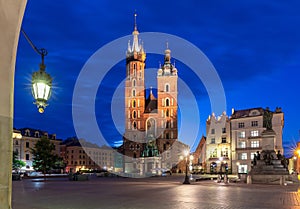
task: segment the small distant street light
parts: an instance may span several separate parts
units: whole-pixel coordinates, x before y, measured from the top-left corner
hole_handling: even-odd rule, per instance
[[[32,87],[31,85],[32,90],[32,94],[35,100],[34,104],[36,104],[39,112],[43,113],[46,106],[48,106],[47,102],[49,99],[51,95],[52,87],[52,78],[45,70],[46,66],[44,63],[44,58],[48,53],[46,49],[42,48],[43,49],[38,49],[29,38],[23,29],[21,29],[22,32],[26,39],[34,50],[37,53],[42,56],[41,57],[42,61],[41,62],[39,71],[33,73],[32,76]]]
[[[184,184],[190,184],[189,178],[188,175],[188,169],[189,171],[188,167],[190,166],[188,166],[191,160],[192,162],[193,158],[193,155],[190,155],[189,150],[185,150],[184,152],[184,156],[180,158],[184,159],[185,157],[185,168],[186,166],[185,173],[185,179],[183,183]]]

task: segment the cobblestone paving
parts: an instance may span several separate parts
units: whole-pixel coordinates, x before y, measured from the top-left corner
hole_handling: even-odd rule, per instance
[[[75,182],[68,181],[65,179],[53,179],[46,182],[41,182],[28,179],[13,182],[13,209],[96,209],[100,208],[109,209],[157,209],[179,208],[182,209],[278,209],[300,209],[300,191],[296,185],[281,186],[277,185],[266,185],[228,184],[219,184],[212,181],[193,182],[191,185],[182,185],[183,177],[171,177],[144,179],[104,178],[93,178],[89,181]]]

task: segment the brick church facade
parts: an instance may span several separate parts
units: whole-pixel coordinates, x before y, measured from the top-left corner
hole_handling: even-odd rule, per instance
[[[154,96],[154,89],[145,89],[145,68],[146,54],[138,36],[139,33],[135,22],[132,43],[128,42],[128,48],[126,54],[126,70],[125,93],[125,131],[123,138],[124,170],[125,173],[138,173],[143,174],[166,168],[170,169],[176,165],[178,156],[172,155],[172,147],[178,142],[177,107],[177,78],[178,80],[177,70],[171,62],[171,51],[167,48],[165,51],[164,63],[159,68],[157,72],[157,97]]]

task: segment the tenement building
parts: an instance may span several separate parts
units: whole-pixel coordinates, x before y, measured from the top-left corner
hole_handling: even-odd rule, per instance
[[[18,130],[16,129],[13,130],[13,151],[18,154],[17,155],[17,159],[22,161],[26,164],[22,169],[21,167],[21,171],[25,172],[26,171],[33,171],[33,157],[34,157],[31,152],[31,149],[33,149],[36,143],[41,137],[45,137],[49,139],[55,146],[55,150],[54,153],[59,156],[60,156],[60,143],[63,141],[59,139],[56,139],[56,134],[48,134],[48,132],[40,130],[38,130],[30,128],[23,128]]]
[[[62,152],[62,156],[66,166],[65,171],[72,173],[80,171],[101,171],[105,170],[110,171],[116,171],[114,165],[114,157],[115,153],[113,149],[109,147],[105,146],[100,147],[97,145],[89,142],[83,139],[69,138],[63,142],[61,146]]]
[[[270,120],[271,124],[269,125],[275,133],[274,134],[274,141],[268,143],[268,149],[271,150],[280,151],[283,155],[282,138],[282,132],[284,125],[284,115],[281,108],[276,108],[275,111],[272,111],[268,108],[250,108],[252,109],[237,110],[233,110],[232,114],[230,118],[231,129],[232,157],[232,168],[233,173],[248,173],[251,169],[251,163],[253,160],[254,156],[257,152],[261,152],[265,145],[263,134],[266,129],[266,119],[263,118],[266,114],[271,116]]]
[[[182,143],[178,143],[177,112],[177,70],[171,62],[171,50],[167,48],[165,51],[164,63],[159,68],[157,72],[157,89],[145,89],[145,66],[146,54],[142,44],[138,37],[139,33],[135,22],[134,28],[132,45],[129,42],[126,54],[126,70],[125,93],[125,132],[123,136],[123,142],[122,149],[124,156],[124,173],[134,173],[142,175],[160,170],[164,168],[171,168],[177,164],[181,148],[187,146],[182,146]]]
[[[224,111],[221,116],[216,117],[214,113],[207,119],[206,124],[206,132],[207,136],[206,143],[206,172],[211,173],[216,173],[221,171],[223,172],[230,171],[231,167],[231,150],[230,127],[230,122],[228,117]]]

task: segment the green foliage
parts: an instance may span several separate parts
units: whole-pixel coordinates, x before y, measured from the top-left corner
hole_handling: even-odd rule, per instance
[[[26,165],[26,163],[20,160],[18,160],[18,152],[13,151],[15,152],[13,152],[13,156],[12,169],[14,170],[18,170],[22,167]]]
[[[55,146],[49,139],[45,137],[41,137],[37,142],[34,147],[34,148],[31,149],[31,153],[33,154],[33,168],[36,170],[40,171],[44,174],[48,173],[50,170],[56,167],[57,162],[61,160],[61,158],[52,152],[55,150]]]

